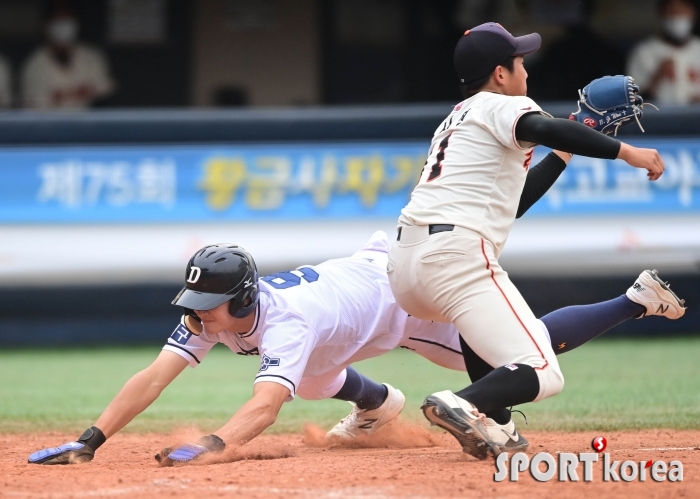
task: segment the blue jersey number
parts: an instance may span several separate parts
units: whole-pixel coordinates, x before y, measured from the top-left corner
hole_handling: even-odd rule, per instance
[[[277,289],[284,289],[300,285],[302,277],[308,283],[317,281],[319,277],[319,274],[311,268],[305,268],[303,267],[296,270],[272,274],[262,278],[261,280],[266,282],[270,285]]]

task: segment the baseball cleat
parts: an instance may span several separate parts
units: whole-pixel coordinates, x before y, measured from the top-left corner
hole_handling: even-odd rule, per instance
[[[636,317],[639,318],[650,316],[663,316],[669,319],[677,319],[683,316],[686,309],[685,304],[685,300],[679,298],[676,294],[671,291],[669,283],[665,282],[660,279],[656,270],[644,270],[639,276],[635,282],[626,292],[626,296],[632,301],[645,307],[647,311]]]
[[[490,453],[494,458],[502,452],[501,448],[491,435],[484,415],[478,412],[475,406],[448,390],[434,393],[426,398],[421,408],[426,418],[433,424],[441,427],[453,435],[462,446],[464,452],[481,460],[486,459]]]
[[[354,405],[352,412],[332,428],[326,435],[327,438],[336,437],[347,439],[356,438],[363,435],[367,436],[372,434],[390,421],[396,418],[402,412],[405,402],[405,397],[401,391],[387,384],[383,384],[387,389],[388,394],[386,400],[379,408],[371,410],[363,410]]]
[[[529,442],[518,432],[513,421],[509,421],[506,425],[497,424],[492,418],[485,418],[484,422],[490,437],[499,448],[501,452],[515,452],[526,451],[529,446]]]

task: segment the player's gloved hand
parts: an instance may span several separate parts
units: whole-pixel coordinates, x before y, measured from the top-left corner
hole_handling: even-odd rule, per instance
[[[616,75],[618,76],[606,76],[592,81],[579,92],[578,110],[570,115],[569,119],[577,121],[603,133],[617,135],[619,128],[635,122],[643,132],[641,121],[643,114],[643,106],[650,105],[657,109],[653,104],[644,103],[642,98],[639,94],[639,88],[632,77],[628,76]]]
[[[59,464],[76,464],[88,462],[92,460],[95,452],[107,439],[99,428],[93,426],[84,432],[77,441],[67,443],[56,448],[49,448],[38,451],[31,454],[28,459],[28,463],[33,464],[58,465]]]
[[[225,447],[224,441],[218,436],[211,434],[200,438],[196,444],[186,444],[174,449],[170,448],[165,448],[159,453],[155,455],[155,459],[163,466],[167,466],[179,462],[187,462],[195,459],[209,452],[219,453],[223,451]]]

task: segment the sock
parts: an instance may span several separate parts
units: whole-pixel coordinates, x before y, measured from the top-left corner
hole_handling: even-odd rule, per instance
[[[376,409],[382,405],[388,396],[388,389],[383,385],[377,383],[359,373],[351,367],[346,368],[347,375],[345,383],[338,393],[331,398],[354,402],[359,409],[368,410]]]
[[[494,368],[475,353],[466,343],[460,334],[459,339],[468,374],[473,384],[491,372]],[[508,423],[511,418],[510,410],[505,408],[499,408],[485,412],[486,416],[492,419],[497,423],[503,425]]]
[[[540,387],[537,375],[533,367],[523,364],[509,364],[506,366],[498,367],[482,378],[466,388],[454,393],[458,396],[472,403],[479,411],[484,413],[532,401],[537,397]]]
[[[646,311],[645,307],[632,301],[624,295],[614,299],[596,304],[572,306],[553,311],[541,318],[548,330],[554,352],[558,355],[576,348],[598,336],[620,323],[637,316]]]

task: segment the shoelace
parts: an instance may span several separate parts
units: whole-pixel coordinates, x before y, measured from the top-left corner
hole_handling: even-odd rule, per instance
[[[522,411],[518,410],[514,410],[512,407],[508,409],[511,414],[515,412],[520,413],[523,417],[526,425],[528,424],[526,415]]]
[[[363,411],[359,409],[355,406],[352,411],[347,417],[342,419],[341,423],[345,425],[354,425],[357,423],[359,414]]]

